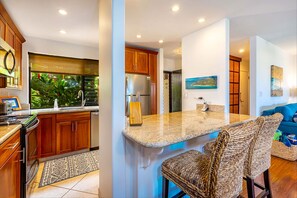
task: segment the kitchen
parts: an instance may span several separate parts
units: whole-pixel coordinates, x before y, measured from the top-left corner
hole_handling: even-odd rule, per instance
[[[76,192],[80,195],[85,194],[92,196],[98,195],[98,181],[94,183],[91,190],[86,190],[83,181],[77,186],[74,192],[74,186],[63,188],[61,183],[56,183],[60,187],[54,187],[49,184],[73,177],[79,181],[84,177],[89,182],[98,179],[99,120],[98,93],[99,86],[98,67],[98,48],[47,39],[42,39],[27,32],[24,35],[24,30],[12,19],[11,14],[19,13],[17,9],[24,10],[26,5],[22,5],[17,1],[13,2],[3,1],[1,5],[1,72],[1,119],[0,135],[1,143],[1,163],[0,167],[1,181],[1,197],[40,197],[45,190],[51,190],[55,189],[55,193],[65,193],[73,189],[69,194]],[[51,173],[44,176],[44,184],[40,182],[42,172],[53,165],[57,167],[58,159],[79,155],[89,164],[89,168],[64,169],[64,175],[57,177],[56,169],[51,169]],[[59,13],[59,9],[54,8],[56,16],[60,20],[67,20],[65,16]],[[31,26],[25,26],[31,30],[33,25],[39,28],[38,23],[32,23],[32,18],[27,17]],[[64,40],[63,34],[58,31],[57,36]],[[68,12],[72,14],[76,10],[69,7]],[[97,12],[93,13],[97,18]],[[46,165],[50,161],[54,163]],[[26,22],[22,21],[23,27]],[[73,165],[78,166],[76,161]]]

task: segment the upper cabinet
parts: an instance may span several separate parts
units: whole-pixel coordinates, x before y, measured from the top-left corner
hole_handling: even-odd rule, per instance
[[[145,75],[149,75],[151,80],[151,113],[156,115],[157,111],[157,80],[157,58],[158,52],[130,47],[126,47],[125,50],[125,72],[128,73],[141,74]]]
[[[9,25],[6,25],[5,37],[5,41],[13,48],[14,48],[15,34],[13,30],[11,29]]]
[[[125,72],[128,73],[134,73],[135,69],[135,61],[136,59],[135,54],[136,56],[135,50],[127,48],[125,50]]]
[[[4,38],[5,36],[5,31],[6,31],[5,27],[6,25],[4,20],[0,15],[0,36],[2,39],[6,39]]]
[[[125,52],[125,72],[128,73],[144,74],[149,75],[149,51],[138,49],[134,48],[126,47]]]
[[[22,45],[25,41],[24,37],[22,35],[19,30],[16,26],[1,2],[0,3],[0,37],[15,50],[15,63],[14,78],[7,77],[1,77],[0,80],[0,88],[12,87],[16,87],[21,88],[22,86]]]

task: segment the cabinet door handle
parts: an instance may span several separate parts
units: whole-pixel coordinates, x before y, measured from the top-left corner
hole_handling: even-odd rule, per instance
[[[22,153],[22,160],[21,158],[20,162],[25,163],[26,161],[25,157],[26,158],[25,148],[24,148],[20,151],[18,152]]]
[[[20,143],[18,142],[17,142],[13,144],[9,144],[12,146],[6,147],[7,150],[11,149],[12,150]]]

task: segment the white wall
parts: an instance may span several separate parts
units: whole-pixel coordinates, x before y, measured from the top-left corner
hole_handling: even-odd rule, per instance
[[[98,60],[98,48],[91,47],[72,44],[55,41],[37,38],[30,37],[26,37],[26,41],[23,45],[22,58],[23,68],[22,72],[23,72],[22,78],[23,86],[22,90],[10,89],[0,89],[0,96],[18,96],[22,104],[23,103],[29,103],[29,80],[28,82],[29,74],[28,76],[29,68],[29,61],[28,52],[32,52],[36,53],[61,56],[77,58],[86,58]]]
[[[290,88],[296,88],[296,57],[287,53],[280,48],[265,40],[260,37],[256,36],[250,39],[250,79],[251,83],[250,88],[251,92],[250,105],[250,113],[257,116],[261,114],[264,109],[269,109],[280,104],[288,103],[290,100]],[[283,68],[283,75],[284,79],[283,84],[283,96],[279,97],[271,97],[271,65],[279,66]]]
[[[171,71],[180,70],[181,68],[181,59],[168,58],[164,58],[164,71]]]
[[[240,114],[245,114],[249,115],[250,105],[249,106],[250,102],[249,100],[250,98],[250,88],[249,73],[249,69],[250,65],[249,60],[245,60],[243,59],[240,64]]]
[[[191,110],[196,109],[196,104],[201,102],[193,98],[202,96],[209,104],[225,105],[225,112],[229,111],[229,19],[224,19],[216,23],[203,29],[184,37],[182,40],[182,90],[183,97],[182,106],[182,110]],[[218,89],[209,89],[185,90],[185,79],[188,78],[204,76],[211,76],[216,74],[218,77]]]

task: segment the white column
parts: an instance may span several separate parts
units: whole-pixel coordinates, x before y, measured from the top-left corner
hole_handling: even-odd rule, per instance
[[[125,111],[124,113],[125,102],[124,63],[125,37],[124,33],[125,29],[125,0],[99,0],[99,79],[100,91],[99,95],[100,117],[100,126],[99,130],[100,138],[100,152],[99,156],[100,170],[99,176],[100,182],[99,188],[100,196],[105,198],[110,197],[125,197],[125,165],[124,138],[122,134],[125,127]]]
[[[157,110],[158,114],[163,114],[164,112],[163,97],[163,79],[164,61],[164,55],[163,48],[161,48],[159,49],[158,58],[158,74],[157,78],[158,80],[157,97]]]

